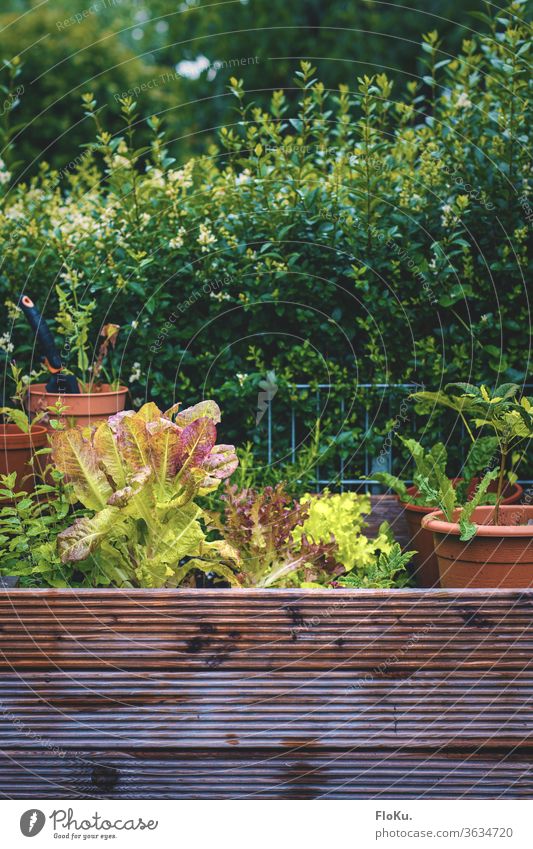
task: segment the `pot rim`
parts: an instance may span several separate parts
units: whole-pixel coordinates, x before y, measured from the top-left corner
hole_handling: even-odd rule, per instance
[[[434,513],[438,508],[421,505],[412,504],[401,500],[400,496],[396,496],[399,502],[406,510],[421,513],[428,515]],[[508,485],[511,495],[518,499],[523,493],[523,487],[517,482],[510,484],[508,481]],[[409,495],[414,495],[419,491],[415,485],[412,485],[406,488]],[[457,483],[463,480],[461,477],[451,479],[453,483]],[[504,499],[503,506],[512,506],[510,505],[506,505]]]
[[[87,393],[88,392],[71,393],[50,392],[46,390],[46,384],[44,383],[29,384],[29,394],[33,396],[40,396],[68,398],[93,397],[107,397],[125,394],[130,391],[128,387],[122,385],[121,384],[117,390],[113,390]],[[101,384],[104,386],[109,386],[109,384]]]
[[[43,436],[47,436],[48,432],[45,426],[37,424],[30,425],[30,432],[23,432],[17,425],[10,423],[8,424],[0,424],[0,444],[7,448],[9,442],[14,442],[16,447],[28,445]]]
[[[483,514],[489,514],[494,511],[494,505],[479,506],[474,510],[471,519],[477,526],[476,537],[533,537],[533,524],[527,525],[508,525],[504,524],[498,525],[480,523],[478,519],[483,518]],[[437,534],[460,536],[460,530],[458,522],[450,522],[445,519],[445,514],[439,509],[422,518],[421,526],[425,529]],[[520,511],[528,518],[533,519],[533,505],[509,504],[511,505],[501,505],[500,510],[505,513]],[[454,510],[454,518],[459,517],[462,507]]]

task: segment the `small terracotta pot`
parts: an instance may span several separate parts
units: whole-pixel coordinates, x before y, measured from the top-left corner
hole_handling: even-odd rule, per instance
[[[63,406],[67,408],[64,414],[65,418],[82,427],[93,424],[106,419],[110,416],[124,410],[128,391],[127,387],[120,386],[118,390],[112,390],[108,384],[102,384],[101,390],[90,393],[71,394],[47,393],[45,384],[34,384],[29,387],[29,412],[34,414],[53,405],[60,399]]]
[[[454,522],[448,522],[441,510],[423,518],[422,527],[433,534],[442,588],[533,588],[533,505],[508,505],[500,507],[500,520],[503,524],[493,525],[495,506],[477,507],[470,519],[479,526],[476,534],[470,541],[462,542],[459,538],[460,531],[457,521],[460,515],[460,509],[454,511]]]
[[[34,489],[34,469],[30,463],[31,458],[34,451],[44,447],[47,443],[48,434],[46,428],[40,425],[33,425],[29,433],[25,433],[15,424],[0,425],[0,474],[4,475],[16,472],[17,476],[15,489],[30,491]]]
[[[414,576],[418,586],[425,588],[439,586],[439,572],[437,558],[434,551],[433,534],[422,527],[422,521],[424,517],[435,512],[435,508],[400,502],[405,509],[405,517],[411,536],[409,547],[419,553],[413,557],[414,571]],[[508,494],[503,501],[503,504],[511,504],[520,500],[523,492],[522,487],[518,484],[508,485],[505,490]],[[479,482],[479,479],[472,479],[469,491],[469,497],[473,494]],[[416,486],[412,486],[407,489],[408,494],[414,497],[419,494]],[[461,482],[462,478],[456,478],[452,481],[455,485]]]

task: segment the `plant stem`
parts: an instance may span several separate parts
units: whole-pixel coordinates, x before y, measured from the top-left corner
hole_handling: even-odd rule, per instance
[[[505,474],[507,457],[507,446],[501,448],[501,455],[499,471],[494,518],[494,525],[500,525],[500,508],[503,492],[503,483]]]

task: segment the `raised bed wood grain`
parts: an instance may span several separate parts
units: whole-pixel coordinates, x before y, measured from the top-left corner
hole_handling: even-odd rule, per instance
[[[533,743],[533,591],[385,591],[81,590],[0,590],[0,794],[15,798],[386,798],[533,797],[532,759]]]

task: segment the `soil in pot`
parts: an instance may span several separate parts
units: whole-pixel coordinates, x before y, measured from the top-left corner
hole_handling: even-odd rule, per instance
[[[477,507],[470,519],[479,526],[476,535],[467,542],[461,542],[458,522],[447,522],[441,510],[423,518],[422,527],[433,534],[435,551],[438,562],[441,587],[446,588],[533,588],[533,505],[506,505],[500,507],[500,525],[494,525],[494,506]],[[454,519],[458,520],[460,509],[454,513]]]
[[[436,587],[440,585],[438,562],[434,550],[433,534],[422,527],[422,521],[424,517],[435,512],[435,508],[400,502],[405,507],[405,516],[411,537],[409,548],[415,550],[419,553],[413,557],[414,575],[417,585],[424,588]],[[523,490],[519,484],[508,485],[505,490],[503,504],[510,504],[518,502],[522,496]],[[414,496],[418,495],[417,487],[413,486],[407,489],[409,495]],[[469,495],[473,494],[478,482],[475,478],[471,483]],[[454,479],[454,483],[458,483],[461,479]],[[493,482],[494,489],[497,482]]]
[[[34,451],[44,447],[47,443],[48,434],[46,428],[40,425],[33,425],[29,433],[25,433],[17,426],[13,424],[0,425],[0,474],[9,474],[13,472],[17,472],[17,477],[15,489],[30,491],[34,489],[36,469],[31,465],[30,461]]]
[[[67,421],[83,427],[107,419],[108,417],[124,410],[128,391],[127,387],[122,386],[115,390],[108,384],[102,384],[99,390],[91,393],[69,394],[63,394],[47,392],[45,383],[41,384],[34,384],[29,387],[29,410],[32,415],[55,404],[59,399],[66,410],[64,414]]]

